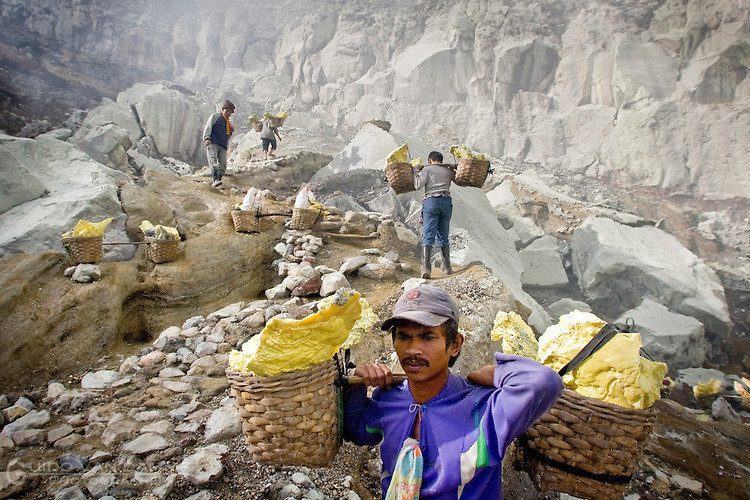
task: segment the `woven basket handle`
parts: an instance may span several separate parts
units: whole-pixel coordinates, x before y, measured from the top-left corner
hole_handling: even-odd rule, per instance
[[[608,323],[596,334],[582,350],[561,369],[557,372],[561,377],[572,371],[578,367],[587,359],[602,347],[617,334],[622,332],[629,333],[629,325],[624,325]]]

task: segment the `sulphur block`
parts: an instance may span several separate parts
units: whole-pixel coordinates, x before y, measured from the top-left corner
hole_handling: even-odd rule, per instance
[[[502,341],[502,351],[507,354],[512,354],[524,356],[538,361],[538,343],[533,331],[516,312],[509,312],[499,311],[496,316],[490,338],[494,341]]]
[[[365,298],[360,296],[359,300],[361,308],[360,318],[354,324],[347,339],[340,348],[343,349],[348,349],[359,342],[364,335],[370,332],[379,318],[374,312]],[[334,294],[319,301],[318,306],[319,310],[330,307],[334,303],[336,295]]]
[[[347,340],[353,327],[361,314],[360,294],[354,292],[347,294],[340,290],[334,296],[333,303],[328,307],[300,320],[280,318],[272,318],[266,325],[262,332],[244,344],[241,351],[231,351],[229,358],[229,365],[232,369],[243,372],[249,372],[257,376],[268,376],[311,368],[331,359],[334,355]]]
[[[642,357],[639,352],[642,345],[640,333],[621,333],[616,336],[574,370],[562,378],[566,387],[583,395],[625,407],[637,409],[647,409],[659,398],[663,379],[667,371],[667,364],[654,362]],[[560,317],[560,321],[555,325],[550,326],[539,339],[539,361],[555,370],[559,370],[584,348],[606,323],[595,315],[577,310]]]
[[[406,163],[408,159],[408,144],[405,142],[404,144],[392,152],[387,158],[386,163]]]

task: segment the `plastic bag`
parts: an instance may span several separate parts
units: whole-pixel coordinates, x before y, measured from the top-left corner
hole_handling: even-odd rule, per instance
[[[308,209],[313,203],[317,203],[308,185],[304,185],[301,190],[297,194],[294,207],[301,209]]]
[[[230,353],[228,361],[231,368],[241,372],[250,372],[257,376],[271,376],[276,374],[308,369],[330,360],[348,338],[351,330],[361,315],[360,295],[356,292],[348,293],[340,289],[334,296],[333,304],[322,310],[301,320],[274,317],[266,325],[262,332],[242,345],[242,351],[235,350]]]
[[[247,192],[244,198],[240,208],[242,210],[252,210],[258,206],[257,204],[259,201],[260,196],[260,192],[256,187],[251,187]]]
[[[102,235],[113,219],[111,218],[107,218],[98,223],[94,223],[81,219],[72,230],[63,234],[63,237],[85,237],[98,236]]]

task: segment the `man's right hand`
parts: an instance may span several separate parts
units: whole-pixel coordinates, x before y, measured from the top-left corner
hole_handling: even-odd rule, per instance
[[[383,388],[393,385],[393,374],[387,366],[383,364],[371,364],[367,365],[359,366],[354,370],[354,375],[361,376],[366,386],[379,387]]]

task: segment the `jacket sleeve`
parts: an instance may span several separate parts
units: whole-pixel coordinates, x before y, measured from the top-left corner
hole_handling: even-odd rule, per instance
[[[416,190],[423,188],[426,184],[428,173],[427,175],[426,166],[425,166],[420,170],[414,170],[414,185]]]
[[[562,393],[563,385],[561,377],[553,370],[537,362],[525,357],[499,353],[495,353],[497,365],[494,375],[494,384],[498,389],[490,406],[495,430],[499,431],[496,438],[505,441],[497,443],[502,451],[511,442],[525,431],[553,406]]]
[[[349,389],[345,389],[343,394],[344,410],[344,438],[358,445],[374,445],[380,443],[384,435],[379,423],[377,416],[379,411],[373,401],[367,397],[367,389],[364,387]]]
[[[203,131],[203,141],[209,140],[211,135],[212,129],[217,120],[221,113],[215,113],[210,116],[205,125]]]

